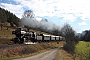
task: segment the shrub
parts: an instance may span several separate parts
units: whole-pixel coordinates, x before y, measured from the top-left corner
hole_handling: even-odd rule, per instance
[[[67,51],[69,53],[73,55],[75,52],[75,47],[73,43],[71,42],[69,43],[64,45],[63,49]]]
[[[33,53],[39,50],[35,49],[37,48],[32,45],[27,45],[29,46],[24,46],[22,52],[22,54],[28,54]]]

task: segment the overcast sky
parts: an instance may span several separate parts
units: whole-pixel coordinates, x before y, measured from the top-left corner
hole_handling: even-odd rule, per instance
[[[89,30],[90,28],[90,0],[0,0],[0,7],[8,10],[13,13],[18,17],[21,18],[22,16],[24,11],[27,10],[32,10],[36,17],[40,17],[48,19],[48,21],[50,21],[56,24],[61,26],[65,23],[69,23],[73,28],[75,31],[80,32],[84,31],[85,30]]]

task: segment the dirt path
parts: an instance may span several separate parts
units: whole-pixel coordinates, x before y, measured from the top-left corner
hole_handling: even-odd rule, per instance
[[[50,50],[37,55],[25,58],[15,59],[13,60],[54,60],[56,54],[59,49],[60,48],[54,48],[56,49],[52,49]]]

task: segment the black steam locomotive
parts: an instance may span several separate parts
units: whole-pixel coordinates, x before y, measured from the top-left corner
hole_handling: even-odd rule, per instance
[[[37,42],[44,42],[57,41],[65,40],[65,38],[61,36],[50,35],[44,34],[36,34],[36,32],[32,32],[21,30],[21,28],[19,28],[14,31],[12,31],[12,34],[15,34],[16,36],[13,40],[15,44],[17,43],[21,44],[25,43],[23,44],[28,44],[30,42],[34,42],[32,43]]]

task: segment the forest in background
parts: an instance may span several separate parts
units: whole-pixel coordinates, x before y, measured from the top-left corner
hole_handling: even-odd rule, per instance
[[[0,25],[2,28],[2,24],[3,26],[5,22],[11,23],[10,24],[13,28],[14,25],[18,26],[18,23],[20,19],[14,14],[9,11],[4,9],[0,7]]]

